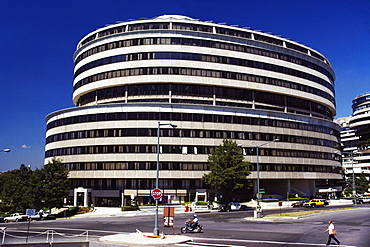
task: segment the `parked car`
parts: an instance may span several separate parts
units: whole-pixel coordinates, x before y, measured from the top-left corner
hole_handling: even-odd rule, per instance
[[[360,197],[355,199],[357,199],[357,204],[359,204],[370,203],[370,197]],[[352,200],[353,202],[354,204],[354,200]]]
[[[11,215],[4,218],[4,221],[5,223],[10,222],[15,222],[24,221],[28,220],[29,216],[28,215],[24,215],[19,213],[15,213]]]
[[[244,211],[248,210],[248,207],[237,202],[231,202],[226,205],[220,205],[219,207],[219,211],[227,212],[232,211]]]
[[[324,207],[325,205],[324,199],[313,199],[308,202],[303,203],[303,206],[307,208],[310,207],[320,207],[320,206]]]
[[[300,201],[292,203],[291,205],[293,208],[296,207],[303,207],[304,205],[303,204],[307,202],[309,202],[309,200],[300,200]]]
[[[41,214],[37,214],[30,216],[31,220],[55,220],[56,218],[57,217],[53,214],[45,213]]]

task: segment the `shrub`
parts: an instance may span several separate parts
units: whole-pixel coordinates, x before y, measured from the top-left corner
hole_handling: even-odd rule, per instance
[[[90,212],[94,210],[94,207],[83,207],[79,208],[79,209],[77,213],[78,214],[82,214]]]
[[[198,201],[197,200],[196,205],[207,205],[209,204],[205,201]]]
[[[138,208],[135,206],[122,206],[121,209],[121,211],[136,211]]]
[[[57,219],[58,218],[69,217],[74,215],[78,213],[79,209],[79,207],[71,207],[69,208],[65,211],[63,211],[55,215]]]
[[[262,202],[277,202],[280,200],[278,199],[262,199]]]
[[[306,198],[302,197],[304,198],[298,197],[299,198],[293,197],[295,198],[289,198],[289,201],[298,201],[303,200],[307,200],[310,198]],[[287,199],[283,199],[282,201],[287,201]]]

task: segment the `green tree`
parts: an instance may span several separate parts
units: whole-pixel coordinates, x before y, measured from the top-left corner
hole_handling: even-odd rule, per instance
[[[0,183],[1,189],[0,194],[0,198],[4,207],[8,209],[12,212],[23,212],[32,202],[32,197],[30,179],[32,175],[31,169],[22,164],[19,169],[12,170],[1,174],[0,179]]]
[[[363,194],[366,192],[368,192],[369,186],[369,182],[366,177],[366,175],[362,172],[359,176],[355,176],[356,193],[359,194]],[[353,190],[352,185],[353,187],[353,180],[352,176],[350,176],[346,179],[346,183],[345,192],[349,194],[352,194]]]
[[[69,171],[65,168],[60,159],[53,158],[53,159],[43,166],[43,168],[38,172],[36,174],[40,184],[37,188],[38,190],[36,194],[38,199],[41,203],[43,207],[50,209],[54,207],[62,207],[64,198],[68,197],[69,193],[69,184],[68,177]]]
[[[248,189],[251,185],[250,181],[246,177],[251,173],[247,168],[250,164],[249,162],[245,161],[240,148],[235,141],[231,140],[224,139],[222,144],[214,149],[214,150],[208,157],[208,164],[210,172],[202,176],[202,181],[206,184],[216,188],[221,192],[223,196],[223,200],[228,201],[232,198],[235,190],[240,189]]]

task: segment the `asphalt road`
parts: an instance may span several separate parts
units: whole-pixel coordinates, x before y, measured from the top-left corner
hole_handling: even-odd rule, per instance
[[[188,233],[194,240],[192,244],[180,245],[184,246],[192,246],[202,244],[206,246],[246,246],[250,247],[293,246],[325,246],[328,235],[322,232],[327,228],[327,220],[333,220],[338,233],[337,237],[341,242],[342,246],[370,247],[370,208],[361,208],[357,209],[327,212],[296,219],[273,221],[246,221],[244,217],[253,217],[253,211],[235,212],[215,212],[198,214],[200,221],[204,228],[204,233]],[[147,216],[121,217],[81,218],[33,222],[28,226],[28,222],[8,223],[1,223],[0,227],[7,227],[7,235],[4,243],[25,242],[28,228],[28,242],[46,242],[47,233],[37,237],[33,237],[49,230],[55,230],[54,234],[49,233],[49,240],[52,236],[55,241],[86,241],[86,231],[88,231],[88,238],[91,247],[100,246],[107,246],[96,241],[99,237],[123,232],[130,233],[134,232],[138,229],[143,232],[153,232],[154,224],[154,215],[145,215]],[[180,234],[180,228],[190,214],[177,214],[175,218],[174,234]],[[263,214],[272,213],[280,213],[279,209],[265,210]],[[172,234],[172,228],[165,228],[165,234]],[[288,208],[281,211],[293,211]],[[293,209],[297,210],[311,210],[309,209]],[[110,244],[109,246],[121,246]]]

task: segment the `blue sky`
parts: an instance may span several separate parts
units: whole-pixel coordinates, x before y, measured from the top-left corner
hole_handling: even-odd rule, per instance
[[[109,24],[130,19],[151,18],[165,14],[180,14],[205,21],[212,20],[218,23],[226,23],[277,34],[316,49],[329,59],[336,74],[337,117],[349,116],[352,112],[351,103],[353,98],[370,90],[370,1],[366,0],[349,1],[345,0],[312,0],[308,1],[290,0],[221,1],[217,0],[176,0],[168,1],[138,0],[134,1],[124,0],[67,0],[61,1],[39,0],[0,0],[0,149],[7,148],[13,149],[10,153],[0,152],[0,171],[16,169],[22,164],[31,165],[32,169],[43,165],[45,139],[45,116],[52,112],[73,106],[72,102],[73,62],[72,57],[79,40],[91,31]]]

